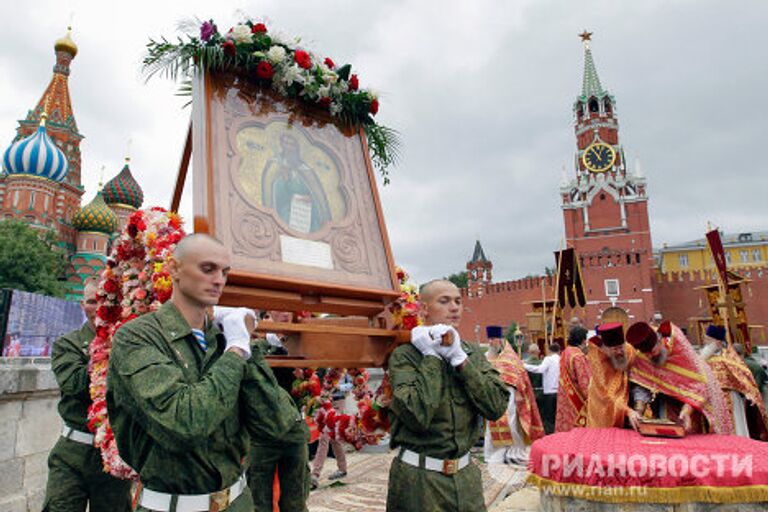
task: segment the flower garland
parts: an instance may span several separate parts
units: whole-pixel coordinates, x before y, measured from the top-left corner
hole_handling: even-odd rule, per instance
[[[389,183],[387,167],[397,161],[399,141],[396,131],[376,123],[373,118],[380,108],[378,95],[370,90],[360,88],[359,75],[351,73],[351,64],[338,65],[329,57],[322,58],[299,46],[300,38],[289,41],[269,31],[264,23],[247,20],[221,34],[213,20],[202,22],[188,22],[184,24],[188,33],[175,44],[163,37],[159,40],[150,39],[142,66],[149,77],[159,72],[174,80],[178,77],[189,78],[196,68],[212,73],[233,72],[262,86],[269,87],[281,95],[290,98],[296,98],[327,111],[343,123],[364,128],[374,163],[384,177],[384,185]],[[191,90],[188,84],[181,88],[187,95]]]
[[[105,471],[124,479],[136,479],[136,473],[120,458],[107,415],[106,398],[106,388],[109,358],[114,334],[125,323],[147,312],[155,310],[172,296],[172,284],[166,265],[175,246],[184,235],[181,218],[175,213],[157,207],[135,212],[130,216],[125,230],[115,242],[106,267],[102,273],[97,294],[98,306],[95,323],[96,335],[90,347],[90,392],[92,403],[88,412],[89,421],[88,427],[95,435],[95,444],[101,451]]]
[[[295,381],[291,392],[302,407],[307,417],[312,417],[321,432],[325,432],[333,439],[338,439],[350,444],[359,450],[366,444],[377,444],[390,429],[388,409],[393,394],[387,373],[375,393],[369,389],[369,372],[361,368],[346,370],[332,367],[326,371],[321,386],[319,377],[313,369],[306,368],[294,370]],[[421,323],[418,290],[416,286],[410,282],[408,274],[398,266],[397,274],[400,285],[401,295],[388,308],[393,318],[395,329],[411,330]],[[352,392],[357,402],[357,411],[354,415],[339,413],[332,407],[332,394],[338,388],[340,380],[348,373],[354,382]]]

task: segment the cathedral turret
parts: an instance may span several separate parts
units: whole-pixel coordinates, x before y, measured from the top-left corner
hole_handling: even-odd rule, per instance
[[[72,216],[79,206],[83,191],[80,178],[80,157],[79,144],[83,137],[79,134],[72,110],[68,86],[70,64],[78,51],[69,31],[54,43],[56,58],[52,79],[34,109],[28,111],[26,118],[20,121],[16,135],[3,158],[4,173],[0,177],[0,213],[2,217],[24,220],[34,227],[57,231],[61,246],[70,251],[75,250],[76,232],[71,224]]]
[[[126,224],[129,216],[136,210],[141,208],[144,198],[143,191],[133,176],[129,166],[130,162],[130,158],[126,156],[124,165],[119,173],[104,186],[103,191],[105,201],[118,217],[118,231],[122,231]]]

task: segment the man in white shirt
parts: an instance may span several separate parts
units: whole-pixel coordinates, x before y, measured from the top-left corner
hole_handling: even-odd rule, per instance
[[[558,388],[559,384],[560,370],[560,346],[554,343],[549,346],[549,354],[545,357],[540,365],[525,364],[526,370],[532,373],[537,373],[542,374],[542,379],[543,395],[542,406],[540,411],[546,435],[554,432]]]

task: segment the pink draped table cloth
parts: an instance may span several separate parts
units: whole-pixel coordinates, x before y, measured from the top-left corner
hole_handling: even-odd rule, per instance
[[[630,429],[591,429],[579,428],[563,433],[553,434],[537,441],[532,445],[529,466],[529,480],[548,495],[563,496],[610,503],[680,503],[697,502],[720,503],[745,503],[768,502],[768,444],[736,436],[714,435],[692,435],[679,439],[644,437]]]

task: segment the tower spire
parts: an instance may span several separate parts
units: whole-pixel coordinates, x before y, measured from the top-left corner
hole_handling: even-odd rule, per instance
[[[579,35],[584,45],[584,71],[581,98],[585,100],[592,96],[600,98],[608,94],[602,87],[594,62],[591,51],[590,45],[592,33],[585,30]]]

